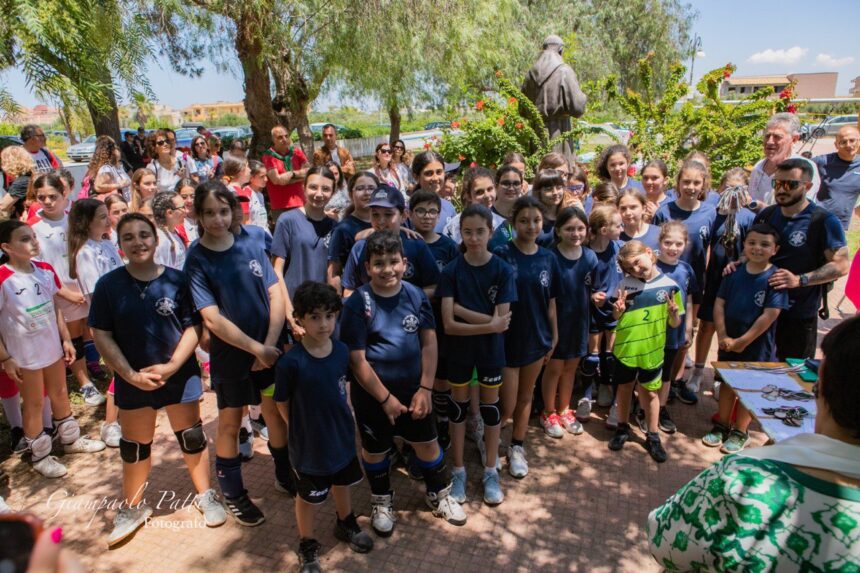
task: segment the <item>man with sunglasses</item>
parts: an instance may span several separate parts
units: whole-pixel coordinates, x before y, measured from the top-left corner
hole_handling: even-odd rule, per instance
[[[849,266],[849,255],[844,231],[840,222],[833,214],[809,201],[807,194],[811,191],[813,175],[817,170],[805,158],[790,158],[778,164],[772,178],[773,196],[776,204],[766,208],[757,215],[754,223],[769,223],[780,233],[779,248],[771,262],[780,269],[768,280],[775,289],[788,289],[789,309],[781,313],[777,321],[776,338],[777,355],[780,361],[789,358],[814,358],[817,339],[818,310],[822,300],[822,286],[836,280],[847,273]]]
[[[21,131],[20,136],[23,142],[23,146],[31,155],[36,166],[37,173],[46,173],[63,168],[63,164],[59,158],[45,147],[46,137],[44,130],[38,125],[30,124],[24,126]]]
[[[348,181],[355,173],[355,165],[352,157],[350,153],[345,147],[337,145],[337,136],[336,127],[332,124],[325,124],[322,129],[322,138],[323,142],[322,146],[315,151],[313,155],[313,165],[318,166],[325,165],[328,161],[332,161],[340,167],[343,174],[344,179]]]

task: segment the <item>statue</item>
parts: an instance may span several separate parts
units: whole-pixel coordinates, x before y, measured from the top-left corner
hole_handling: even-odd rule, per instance
[[[586,96],[581,90],[575,73],[571,67],[564,62],[561,56],[564,45],[562,39],[554,34],[545,39],[542,52],[533,66],[527,74],[521,91],[533,102],[543,117],[551,139],[571,130],[571,116],[578,117],[583,115],[586,105]],[[554,150],[560,152],[571,162],[576,159],[572,140],[566,139],[563,143],[555,146]]]

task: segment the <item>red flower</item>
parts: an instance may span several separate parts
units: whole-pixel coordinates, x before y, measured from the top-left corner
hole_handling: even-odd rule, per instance
[[[476,104],[475,108],[479,111],[483,110],[485,104],[483,100],[479,100]]]
[[[431,148],[431,144],[428,142],[423,145],[424,149],[429,149]]]
[[[628,167],[627,173],[628,177],[631,177],[635,175],[636,171],[636,170],[635,166],[631,165]]]
[[[516,103],[517,103],[518,99],[512,96],[508,100],[508,104],[512,105]]]
[[[786,107],[786,111],[793,114],[796,113],[797,109],[795,105],[793,104],[791,104]]]
[[[524,126],[522,122],[518,122],[515,124],[515,128],[518,129],[523,129]]]
[[[474,168],[475,167],[477,166],[477,163],[473,161],[473,162],[470,163],[470,167]]]
[[[455,120],[451,122],[451,127],[454,129],[456,129],[460,127],[460,122]]]
[[[465,160],[465,156],[461,154],[459,156],[458,154],[458,159],[461,161]]]
[[[729,69],[725,69],[723,73],[723,77],[726,79],[727,79],[731,76],[731,72]]]
[[[505,123],[505,122],[504,118],[499,118],[497,119],[497,123],[499,126],[503,126]]]
[[[501,70],[497,70],[495,73],[496,77],[502,77],[503,74],[502,74]]]

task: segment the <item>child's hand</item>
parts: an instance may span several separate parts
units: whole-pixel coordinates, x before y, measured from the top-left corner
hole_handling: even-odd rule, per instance
[[[409,411],[392,393],[382,406],[384,413],[388,418],[390,423],[394,425],[396,420],[400,415]]]
[[[620,317],[626,309],[626,301],[627,293],[626,289],[619,288],[616,301],[613,304],[613,313],[616,318]],[[605,292],[604,295],[605,298]]]
[[[261,349],[259,353],[255,354],[256,358],[251,370],[256,371],[267,369],[272,367],[280,356],[281,352],[279,349],[273,346],[265,346],[261,345]]]
[[[402,227],[398,230],[406,235],[407,238],[413,240],[424,240],[423,236],[418,233],[412,229],[406,227]]]
[[[669,298],[667,302],[667,308],[669,313],[670,321],[673,325],[678,325],[680,321],[679,307],[673,298]]]
[[[146,373],[157,374],[161,379],[166,381],[175,374],[178,368],[172,364],[168,363],[164,364],[158,364],[149,366],[141,369],[141,373]]]
[[[167,382],[159,374],[152,372],[144,372],[135,372],[128,381],[130,383],[142,390],[147,391],[153,391],[163,386]]]
[[[747,348],[749,344],[743,337],[739,337],[731,340],[731,344],[728,350],[732,352],[739,353],[743,352]]]
[[[432,410],[432,405],[430,393],[419,388],[419,390],[414,395],[409,408],[409,413],[410,411],[414,420],[422,419],[428,415]]]
[[[3,367],[8,376],[11,378],[19,385],[23,384],[22,374],[22,370],[15,360],[15,359],[10,357],[8,360],[3,363]]]
[[[296,341],[300,341],[305,334],[305,330],[302,326],[297,323],[293,317],[289,317],[287,320],[289,324],[292,334]]]
[[[591,296],[591,300],[594,305],[599,308],[603,306],[606,301],[606,293],[602,291],[596,291]]]
[[[739,262],[735,261],[730,261],[725,267],[723,271],[722,276],[727,276],[735,271],[739,265]]]
[[[731,348],[735,340],[729,337],[723,338],[718,338],[718,346],[720,350],[726,351],[730,351]]]
[[[75,362],[76,356],[76,352],[74,346],[72,342],[68,340],[64,340],[62,343],[64,358],[66,365],[70,365]]]
[[[502,315],[494,314],[490,323],[490,327],[492,328],[492,332],[497,333],[502,333],[508,330],[511,320],[512,312],[508,311],[506,314]]]

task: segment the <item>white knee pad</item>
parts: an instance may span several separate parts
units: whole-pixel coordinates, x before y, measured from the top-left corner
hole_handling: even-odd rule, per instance
[[[42,431],[36,438],[31,440],[28,437],[27,443],[32,455],[32,461],[37,462],[50,455],[52,448],[52,438],[47,434]]]
[[[71,415],[63,419],[54,422],[55,431],[55,435],[58,435],[62,444],[67,445],[74,443],[80,438],[81,434],[79,425],[75,418]]]

